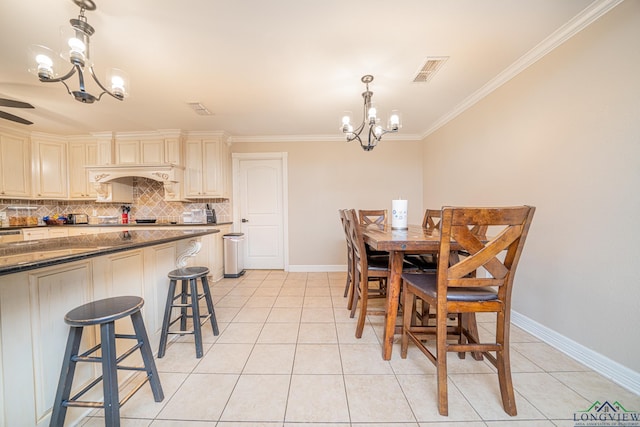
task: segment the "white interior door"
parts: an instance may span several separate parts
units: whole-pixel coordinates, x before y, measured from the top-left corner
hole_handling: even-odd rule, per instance
[[[234,193],[234,223],[239,225],[239,231],[245,234],[244,249],[244,261],[246,269],[286,269],[285,255],[286,251],[286,153],[268,153],[265,159],[265,154],[234,154],[234,168],[235,172]]]

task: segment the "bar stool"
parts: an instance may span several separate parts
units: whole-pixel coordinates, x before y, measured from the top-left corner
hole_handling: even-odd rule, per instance
[[[68,407],[81,407],[104,408],[105,425],[120,427],[120,408],[148,381],[151,387],[155,402],[163,401],[164,396],[140,310],[144,303],[142,298],[135,296],[120,296],[95,301],[78,307],[68,312],[63,319],[71,326],[50,422],[51,427],[63,426]],[[94,380],[70,398],[70,393],[77,362],[102,363],[102,375]],[[147,375],[120,402],[119,398],[117,369],[144,371]],[[93,325],[100,325],[100,342],[82,354],[78,354],[84,328]],[[103,385],[104,402],[79,401],[77,400],[101,381]],[[115,333],[115,321],[130,315],[135,335]],[[139,349],[141,353],[144,367],[123,366],[119,363]],[[116,339],[132,339],[136,341],[135,345],[117,357],[116,352]],[[100,357],[90,355],[100,350]]]
[[[170,281],[158,353],[158,358],[162,358],[165,353],[168,334],[194,334],[196,349],[196,357],[201,358],[203,354],[202,335],[201,326],[210,320],[213,329],[213,333],[217,336],[219,332],[210,291],[207,278],[210,270],[206,267],[184,267],[171,271],[168,275]],[[200,315],[199,300],[203,298],[205,299],[208,313]],[[180,315],[171,321],[171,316],[173,307],[180,308]],[[180,330],[170,331],[170,327],[180,319]],[[201,279],[203,292],[199,294],[197,290],[197,279]],[[187,330],[187,318],[193,319],[193,330]],[[177,280],[181,280],[181,291],[175,295]],[[191,314],[187,314],[190,308]]]

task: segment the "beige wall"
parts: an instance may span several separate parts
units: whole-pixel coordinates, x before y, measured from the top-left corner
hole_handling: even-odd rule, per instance
[[[372,152],[364,152],[356,143],[336,142],[241,143],[233,143],[232,152],[288,152],[289,236],[289,262],[292,270],[307,266],[317,269],[346,268],[346,252],[343,232],[339,221],[338,210],[343,208],[366,209],[391,209],[391,200],[398,197],[407,198],[409,205],[409,221],[414,223],[422,221],[422,144],[418,142],[383,140]]]
[[[424,205],[436,207],[446,204],[483,205],[533,204],[537,209],[516,278],[514,294],[514,310],[590,349],[640,373],[640,267],[640,221],[640,71],[640,1],[626,1],[540,61],[425,140],[424,169]]]

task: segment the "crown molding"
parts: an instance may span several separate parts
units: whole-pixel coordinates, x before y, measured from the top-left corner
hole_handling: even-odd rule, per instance
[[[460,103],[448,113],[441,117],[422,135],[422,140],[458,116],[504,84],[513,78],[597,20],[625,0],[596,0],[586,8],[520,58],[475,92]]]
[[[302,142],[346,142],[344,135],[336,135],[332,134],[330,135],[282,135],[260,136],[230,136],[230,142],[235,143],[279,143]],[[423,137],[418,134],[395,134],[392,136],[386,134],[383,141],[420,141]]]

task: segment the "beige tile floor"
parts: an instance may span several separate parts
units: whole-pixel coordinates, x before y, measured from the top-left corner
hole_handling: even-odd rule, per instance
[[[610,381],[518,328],[512,328],[512,369],[518,409],[517,417],[509,417],[502,409],[495,370],[487,361],[461,360],[453,353],[449,359],[449,417],[440,416],[437,411],[435,368],[415,347],[410,347],[407,359],[400,359],[397,341],[390,362],[381,359],[382,316],[370,316],[361,340],[354,337],[355,320],[349,318],[344,293],[345,273],[292,273],[252,270],[239,279],[224,279],[211,287],[221,335],[214,337],[210,327],[205,329],[205,355],[200,359],[195,358],[194,343],[184,336],[169,344],[165,357],[156,361],[165,395],[163,402],[155,403],[148,386],[144,386],[121,410],[123,427],[197,427],[286,426],[421,427],[574,426],[574,412],[586,409],[597,400],[619,401],[628,409],[640,411],[640,397]],[[79,423],[85,427],[105,425],[99,411]],[[481,334],[491,331],[491,318],[479,318]]]

